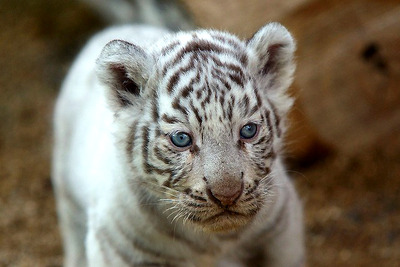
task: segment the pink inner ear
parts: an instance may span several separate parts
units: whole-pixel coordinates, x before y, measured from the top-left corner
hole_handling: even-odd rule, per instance
[[[276,71],[277,66],[279,63],[278,57],[279,50],[285,45],[281,44],[275,44],[268,47],[268,59],[267,61],[260,72],[262,73],[260,74],[266,75],[272,72]]]

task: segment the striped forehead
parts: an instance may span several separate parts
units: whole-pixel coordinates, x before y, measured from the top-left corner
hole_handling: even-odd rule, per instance
[[[236,37],[227,33],[212,31],[201,31],[197,31],[186,33],[180,33],[175,36],[175,38],[171,38],[161,49],[161,56],[163,60],[164,67],[169,67],[178,63],[183,56],[190,54],[194,56],[206,53],[216,55],[226,54],[238,59],[243,65],[247,65],[247,56],[245,52],[245,44]]]
[[[170,94],[179,89],[179,82],[187,83],[184,78],[198,78],[199,73],[216,76],[225,74],[238,81],[238,76],[243,76],[243,71],[247,66],[247,53],[243,42],[231,35],[219,32],[196,31],[196,32],[177,35],[177,38],[164,46],[161,51],[161,55],[158,61],[158,67],[161,71],[164,83],[162,87]]]
[[[235,37],[224,33],[216,32],[204,32],[200,31],[180,37],[166,45],[161,51],[161,56],[159,60],[159,67],[162,77],[159,89],[159,102],[160,114],[165,114],[164,118],[168,117],[167,121],[171,122],[176,118],[182,118],[187,121],[194,120],[199,124],[212,120],[232,121],[236,106],[243,106],[248,110],[259,104],[252,100],[260,98],[254,96],[254,89],[247,73],[247,67],[248,61],[244,43]]]

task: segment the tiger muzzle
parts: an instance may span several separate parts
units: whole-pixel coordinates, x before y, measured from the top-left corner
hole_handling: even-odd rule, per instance
[[[242,195],[244,186],[243,181],[243,177],[244,175],[242,169],[243,165],[240,161],[240,156],[236,147],[228,142],[217,142],[214,140],[206,140],[208,141],[203,150],[201,155],[201,159],[203,167],[203,179],[206,183],[206,193],[210,201],[225,209],[230,206],[234,205]]]
[[[222,180],[208,186],[206,190],[207,195],[211,201],[212,201],[222,208],[226,208],[235,204],[242,194],[243,190],[243,181],[236,179],[222,179]]]

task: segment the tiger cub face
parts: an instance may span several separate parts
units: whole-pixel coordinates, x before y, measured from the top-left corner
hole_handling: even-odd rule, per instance
[[[237,230],[248,224],[260,210],[274,201],[274,191],[280,179],[274,171],[274,162],[279,156],[284,130],[285,115],[293,102],[285,95],[294,70],[293,55],[295,47],[293,39],[283,26],[273,23],[263,27],[248,41],[244,42],[229,34],[215,31],[197,31],[173,35],[148,48],[117,40],[107,44],[97,62],[98,75],[107,87],[110,102],[116,115],[122,148],[130,174],[127,178],[144,202],[158,203],[160,214],[171,222],[184,222],[208,232],[229,232]]]

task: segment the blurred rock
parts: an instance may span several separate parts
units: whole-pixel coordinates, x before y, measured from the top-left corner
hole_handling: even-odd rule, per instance
[[[306,116],[321,137],[337,149],[346,153],[353,153],[375,142],[390,132],[400,129],[400,2],[394,1],[314,1],[297,10],[284,20],[286,24],[294,33],[298,42],[298,69],[296,77],[296,82],[300,88],[299,99]]]
[[[301,166],[303,161],[311,162],[311,158],[325,157],[334,150],[346,153],[354,153],[358,150],[373,143],[391,131],[400,130],[400,41],[400,2],[393,1],[353,0],[349,1],[339,0],[320,1],[304,0],[281,1],[277,0],[265,1],[217,1],[206,0],[200,1],[183,1],[193,13],[201,27],[214,27],[234,32],[244,37],[248,37],[262,25],[274,19],[287,26],[297,39],[298,53],[298,67],[295,80],[295,93],[298,97],[297,109],[292,116],[294,127],[289,131],[288,150],[292,158],[297,158]],[[235,14],[226,16],[221,21],[220,14]]]

